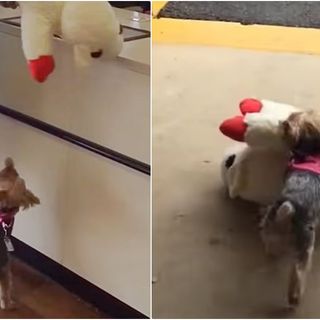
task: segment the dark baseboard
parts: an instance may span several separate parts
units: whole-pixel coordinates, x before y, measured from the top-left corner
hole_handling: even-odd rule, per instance
[[[43,121],[20,112],[12,108],[6,106],[0,105],[0,114],[4,115],[10,118],[30,126],[55,137],[63,140],[94,153],[135,170],[143,173],[147,175],[151,175],[151,169],[150,165],[139,160],[130,157],[126,155],[102,145],[96,143],[79,136]]]
[[[14,237],[12,237],[12,241],[15,248],[14,255],[31,266],[35,269],[44,274],[61,285],[69,291],[80,297],[80,298],[89,303],[107,315],[119,319],[147,319],[148,317],[119,300],[78,275],[40,252]]]

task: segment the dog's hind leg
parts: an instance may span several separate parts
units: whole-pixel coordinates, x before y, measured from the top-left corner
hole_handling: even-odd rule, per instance
[[[12,280],[10,268],[9,264],[8,264],[0,270],[0,287],[1,291],[0,296],[0,308],[4,310],[12,309],[13,307],[12,292]]]
[[[307,275],[311,267],[312,263],[312,259],[314,248],[315,234],[314,230],[309,230],[308,241],[308,246],[303,250],[299,252],[297,259],[293,265],[290,276],[288,294],[288,299],[289,305],[293,307],[298,305],[300,302],[306,286]]]

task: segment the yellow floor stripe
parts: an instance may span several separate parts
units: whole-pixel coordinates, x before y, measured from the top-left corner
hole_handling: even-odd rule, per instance
[[[187,20],[161,18],[159,19],[153,18],[152,23],[152,37],[154,43],[188,44],[197,45],[207,45],[238,48],[260,50],[289,52],[315,54],[320,54],[320,29],[290,27],[257,25],[242,25],[238,23],[209,21]]]
[[[156,17],[162,8],[166,5],[168,1],[153,1],[152,4],[152,16],[155,17]]]

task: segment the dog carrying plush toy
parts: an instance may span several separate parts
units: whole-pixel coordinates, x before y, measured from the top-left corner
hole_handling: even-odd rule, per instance
[[[231,198],[238,197],[264,205],[259,227],[261,236],[267,253],[277,255],[291,253],[292,261],[287,294],[288,302],[291,307],[296,307],[301,302],[307,283],[307,276],[311,269],[316,235],[319,224],[320,151],[320,113],[313,110],[303,111],[289,105],[285,105],[272,102],[247,99],[239,105],[244,116],[234,117],[223,122],[220,127],[222,133],[237,140],[247,142],[239,149],[235,150],[224,159],[223,167],[223,177],[228,188]]]
[[[15,216],[21,208],[26,209],[38,204],[40,204],[40,200],[31,191],[26,188],[25,182],[19,175],[14,166],[13,160],[10,158],[5,159],[5,168],[0,173],[0,225],[1,223],[0,232],[0,290],[0,305],[1,309],[8,309],[12,307],[12,285],[8,251],[12,251],[13,249],[10,238]]]
[[[51,1],[47,2],[37,1],[21,1],[19,4],[21,8],[21,22],[22,42],[24,54],[28,62],[29,70],[33,78],[39,82],[44,82],[53,71],[55,67],[53,52],[53,35],[60,35],[64,41],[73,46],[75,59],[78,65],[88,65],[91,59],[100,57],[102,54],[107,57],[112,58],[116,57],[120,52],[122,47],[123,39],[120,25],[111,6],[108,2],[90,1],[79,2],[77,1]]]
[[[231,198],[237,197],[263,205],[271,203],[279,194],[281,190],[284,176],[289,160],[289,153],[288,146],[284,143],[281,123],[288,118],[290,114],[300,110],[293,106],[266,100],[246,99],[240,103],[240,110],[242,115],[225,120],[220,127],[221,132],[234,140],[242,142],[227,151],[222,164],[222,175]]]

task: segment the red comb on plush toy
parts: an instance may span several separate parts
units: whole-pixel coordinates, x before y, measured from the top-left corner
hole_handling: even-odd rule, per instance
[[[247,126],[244,121],[244,117],[242,116],[235,116],[235,117],[227,119],[221,124],[219,128],[222,133],[228,137],[234,140],[242,142],[244,141],[245,131],[246,133]]]
[[[256,113],[261,111],[263,107],[263,105],[261,101],[256,99],[251,98],[247,98],[243,100],[242,100],[239,105],[241,113],[244,115],[248,113]]]
[[[234,140],[242,142],[244,141],[245,134],[247,129],[247,125],[244,120],[244,116],[248,113],[257,113],[261,111],[263,107],[262,101],[256,99],[248,98],[241,101],[239,105],[240,110],[242,114],[242,117],[241,115],[230,118],[224,121],[220,126],[220,131],[225,135]]]
[[[270,147],[270,144],[278,145],[283,143],[281,135],[280,124],[282,121],[286,120],[291,113],[299,111],[298,109],[291,105],[275,102],[268,100],[261,100],[250,98],[248,98],[241,101],[239,105],[239,109],[242,114],[228,119],[222,122],[220,126],[220,131],[226,136],[234,140],[246,143],[252,146],[254,145],[258,147],[266,146]]]

